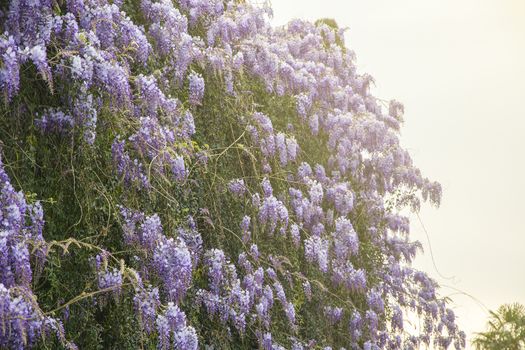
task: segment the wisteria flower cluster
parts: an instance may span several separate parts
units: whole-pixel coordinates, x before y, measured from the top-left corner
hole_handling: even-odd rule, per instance
[[[47,0],[13,1],[0,5],[0,88],[6,125],[19,128],[21,135],[0,131],[8,153],[27,147],[20,162],[32,161],[22,180],[33,175],[32,187],[41,173],[57,170],[56,183],[69,176],[74,178],[67,197],[73,200],[58,206],[90,206],[58,233],[59,223],[43,224],[58,217],[54,201],[48,200],[50,209],[15,187],[24,188],[24,180],[11,184],[20,166],[0,167],[0,346],[21,349],[32,348],[51,334],[66,347],[74,348],[62,323],[75,328],[74,315],[59,321],[56,306],[47,299],[46,282],[36,288],[36,278],[41,270],[54,277],[60,267],[46,265],[46,259],[61,246],[64,259],[77,259],[69,250],[70,245],[90,251],[90,277],[83,276],[82,283],[89,287],[64,307],[82,302],[82,311],[129,309],[142,349],[151,345],[159,349],[194,349],[234,343],[231,348],[294,349],[416,349],[433,344],[438,348],[465,348],[465,334],[458,329],[454,313],[439,296],[437,283],[410,265],[421,245],[409,239],[409,219],[402,214],[404,207],[418,211],[423,200],[439,206],[442,186],[423,177],[398,139],[404,108],[397,100],[386,103],[371,94],[372,77],[358,72],[353,51],[344,46],[344,31],[327,19],[312,23],[298,19],[276,29],[270,25],[271,8],[248,1],[226,0],[68,0],[56,3]],[[67,149],[41,161],[34,155],[37,145]],[[95,190],[98,198],[86,204],[77,196]],[[405,318],[420,317],[422,327],[411,327]],[[85,177],[97,180],[84,184]]]
[[[24,349],[33,346],[43,336],[52,334],[57,336],[63,344],[71,348],[75,348],[73,344],[66,341],[63,326],[60,320],[45,315],[41,309],[32,290],[33,270],[30,263],[30,252],[34,252],[34,263],[41,267],[45,262],[47,251],[42,232],[44,224],[42,208],[39,202],[28,205],[23,192],[14,190],[0,157],[0,302],[0,345],[5,348]]]

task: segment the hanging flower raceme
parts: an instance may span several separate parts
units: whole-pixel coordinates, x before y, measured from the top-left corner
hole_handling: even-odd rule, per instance
[[[189,102],[193,105],[200,105],[203,97],[205,88],[204,84],[204,80],[200,74],[195,72],[191,72],[189,76]]]
[[[44,315],[31,288],[33,277],[33,272],[30,261],[32,252],[37,268],[42,269],[49,249],[42,235],[44,224],[44,217],[43,210],[39,202],[28,204],[23,193],[14,189],[6,172],[1,157],[0,160],[0,346],[8,348],[21,349],[32,347],[43,337],[53,335],[65,346],[72,349],[76,346],[66,340],[62,324],[57,319]]]
[[[191,255],[183,240],[179,239],[175,240],[172,238],[168,238],[160,241],[153,253],[153,265],[155,270],[163,282],[164,288],[168,296],[168,300],[178,302],[183,298],[190,285],[192,278],[192,262]]]
[[[169,302],[164,313],[157,316],[156,323],[156,328],[159,335],[158,349],[167,350],[173,349],[178,350],[196,350],[198,347],[198,340],[196,332],[194,328],[187,325],[185,313],[179,309],[177,305]]]

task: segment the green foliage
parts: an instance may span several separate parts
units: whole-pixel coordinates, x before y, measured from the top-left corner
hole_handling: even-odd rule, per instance
[[[315,21],[315,25],[320,26],[318,25],[324,24],[328,26],[333,29],[337,29],[339,28],[337,22],[336,23],[335,19],[329,18],[323,18]]]
[[[473,345],[479,350],[521,350],[525,349],[525,306],[517,303],[512,304],[507,304],[500,306],[496,312],[490,310],[490,317],[488,322],[486,331],[478,333],[473,341]]]

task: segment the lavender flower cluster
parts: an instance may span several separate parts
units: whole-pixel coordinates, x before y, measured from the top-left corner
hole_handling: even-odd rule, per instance
[[[171,302],[180,302],[184,297],[192,282],[192,273],[200,258],[202,247],[202,238],[193,226],[193,218],[189,219],[190,225],[189,229],[180,228],[178,238],[168,237],[164,234],[159,216],[155,214],[148,216],[141,212],[122,207],[121,212],[126,243],[143,252],[145,258],[141,261],[143,265],[140,269],[146,272],[140,279],[148,277],[151,273],[155,273],[162,282],[165,299]]]
[[[67,342],[61,321],[45,315],[38,305],[37,299],[32,290],[33,271],[30,260],[32,251],[36,268],[41,268],[46,261],[48,247],[42,236],[44,224],[43,211],[39,202],[27,203],[23,192],[14,190],[0,157],[0,346],[4,348],[23,349],[33,346],[43,336],[55,335],[67,348],[74,348],[74,344]]]
[[[239,96],[246,92],[239,85],[246,74],[262,82],[268,96],[289,98],[295,103],[294,126],[278,131],[275,116],[262,113],[256,104],[237,121],[247,132],[246,142],[262,176],[249,184],[237,178],[228,182],[228,189],[246,210],[236,223],[244,249],[235,262],[219,247],[207,249],[192,217],[174,233],[165,233],[159,215],[120,207],[124,243],[137,253],[135,270],[115,269],[104,254],[94,257],[98,289],[111,291],[118,300],[126,278],[133,280],[134,304],[144,332],[157,335],[159,349],[198,349],[198,331],[190,325],[180,304],[193,297],[210,318],[229,329],[231,325],[241,336],[252,331],[263,349],[281,349],[280,340],[298,349],[316,345],[316,339],[301,339],[302,308],[315,307],[314,300],[325,300],[327,292],[339,294],[351,301],[357,298],[365,302],[337,308],[331,302],[319,309],[332,327],[343,333],[350,349],[415,349],[433,342],[439,347],[465,348],[464,333],[458,330],[453,313],[436,293],[437,285],[425,274],[409,266],[419,246],[408,239],[409,221],[393,208],[409,207],[418,210],[422,200],[440,205],[441,185],[424,178],[398,140],[404,107],[395,100],[386,108],[371,93],[372,76],[357,73],[354,52],[342,46],[344,31],[325,25],[296,20],[283,27],[271,28],[268,19],[272,9],[246,1],[156,0],[131,1],[135,6],[123,6],[123,1],[65,0],[62,11],[55,11],[50,0],[11,1],[0,17],[4,22],[0,39],[0,89],[7,105],[17,98],[21,88],[22,65],[33,65],[40,78],[61,97],[59,106],[41,108],[35,124],[43,134],[55,133],[64,138],[80,134],[88,147],[95,147],[107,114],[119,116],[119,136],[114,137],[111,149],[115,180],[123,184],[123,193],[157,193],[157,184],[169,182],[187,190],[192,168],[207,165],[195,161],[198,155],[192,139],[196,132],[194,117],[206,101],[208,77],[220,76],[225,94]],[[46,257],[43,212],[39,203],[27,204],[22,193],[15,191],[0,162],[0,319],[11,324],[0,328],[0,345],[23,349],[31,347],[39,337],[50,330],[64,338],[59,321],[42,316],[31,290],[30,244],[42,266]],[[411,311],[428,320],[420,331],[413,334],[404,329],[403,317]],[[310,136],[315,137],[327,159],[315,161],[303,153]],[[291,338],[275,332],[278,316],[285,319]],[[187,102],[169,95],[187,85]],[[275,240],[278,254],[260,248]],[[204,279],[198,288],[192,288],[195,276]],[[373,249],[374,263],[363,250]],[[305,271],[291,263],[300,259]],[[125,12],[133,7],[139,14]],[[133,22],[136,15],[143,25]],[[251,203],[244,194],[252,194]]]

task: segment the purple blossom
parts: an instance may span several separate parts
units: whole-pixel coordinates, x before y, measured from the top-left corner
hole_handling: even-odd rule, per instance
[[[296,160],[299,150],[299,146],[295,138],[293,137],[287,137],[286,140],[286,144],[288,161],[292,162]]]
[[[396,306],[393,310],[392,321],[391,319],[392,324],[392,328],[395,329],[399,330],[403,330],[403,314],[401,308],[398,306]]]
[[[256,244],[252,244],[250,248],[250,253],[255,260],[257,261],[259,258],[259,253],[258,246]]]
[[[300,164],[297,171],[297,175],[302,181],[306,182],[307,179],[305,178],[310,177],[313,175],[313,174],[311,166],[308,163],[304,162]]]
[[[353,341],[356,342],[361,339],[362,333],[362,328],[363,326],[361,314],[357,311],[354,311],[351,316],[349,325],[349,329],[350,337],[351,335]]]
[[[112,270],[100,271],[98,273],[98,286],[100,290],[106,289],[110,289],[115,295],[119,295],[121,291],[122,287],[123,280],[122,275],[120,271],[116,269],[110,269]]]
[[[148,114],[152,115],[156,115],[157,111],[160,106],[165,105],[171,111],[176,109],[176,101],[171,101],[167,100],[165,96],[158,86],[157,81],[154,76],[145,76],[141,74],[136,77],[135,82],[138,92],[139,102],[145,106]]]
[[[53,132],[63,133],[69,131],[73,127],[74,123],[73,119],[70,115],[66,114],[62,111],[58,110],[50,110],[45,113],[39,118],[35,120],[36,126],[46,133]]]
[[[332,267],[332,281],[337,285],[342,285],[351,291],[356,292],[362,292],[366,290],[366,278],[365,271],[361,269],[356,270],[353,266],[350,261],[343,262],[339,261],[335,261]]]
[[[303,344],[294,339],[292,345],[291,350],[303,350],[305,349]]]
[[[296,224],[292,224],[290,228],[290,232],[292,239],[292,241],[297,248],[300,244],[301,239],[300,234],[299,226]]]
[[[306,118],[307,114],[309,111],[312,105],[312,101],[308,95],[304,94],[301,94],[296,97],[297,101],[297,111],[298,115],[304,118]]]
[[[340,321],[343,314],[343,309],[339,307],[324,306],[324,314],[331,325],[334,325]]]
[[[64,331],[60,321],[49,317],[45,317],[39,309],[36,301],[36,297],[29,288],[23,287],[12,288],[8,289],[0,282],[0,318],[1,322],[0,333],[0,346],[5,348],[20,349],[24,349],[33,347],[40,337],[48,336],[54,333],[63,345],[73,346],[73,343],[67,344],[64,337]]]
[[[196,332],[194,328],[187,325],[186,316],[184,312],[180,310],[178,306],[170,302],[167,306],[166,311],[162,314],[158,315],[156,319],[156,326],[159,338],[158,348],[164,350],[176,349],[177,350],[196,350],[198,347],[198,341]]]
[[[376,290],[372,290],[368,293],[367,298],[367,302],[370,309],[375,311],[375,312],[379,314],[383,314],[384,312],[384,303],[382,295]]]
[[[325,230],[325,228],[323,224],[321,223],[316,223],[311,229],[313,235],[317,236],[321,236],[324,234]]]
[[[156,271],[163,283],[163,286],[169,300],[178,302],[184,297],[192,281],[192,264],[191,255],[183,240],[181,239],[174,240],[172,237],[159,242],[153,254],[153,265]]]
[[[273,285],[277,298],[283,305],[286,305],[287,304],[287,300],[285,292],[281,283],[276,280]]]
[[[131,99],[131,89],[129,83],[129,72],[122,66],[114,62],[104,61],[96,65],[95,73],[99,86],[105,90],[114,100],[118,106],[127,106]]]
[[[359,241],[357,235],[350,221],[344,217],[340,217],[335,221],[336,228],[333,234],[334,242],[334,248],[335,254],[338,259],[345,260],[350,256],[354,255],[358,253],[359,245]]]
[[[242,238],[243,242],[248,242],[250,239],[251,234],[250,229],[251,217],[246,215],[245,215],[242,220],[240,226],[242,234]]]
[[[41,45],[36,45],[29,50],[28,55],[33,62],[39,72],[42,76],[44,80],[46,80],[51,86],[52,80],[51,71],[47,61],[47,56],[45,48]]]
[[[265,197],[269,197],[272,196],[273,192],[272,186],[269,180],[265,177],[261,183],[261,184],[263,191]]]
[[[150,184],[149,180],[144,171],[143,166],[137,159],[132,160],[125,148],[125,142],[116,138],[112,145],[112,158],[118,175],[122,177],[126,185],[130,186],[134,185],[140,188],[149,188]]]
[[[205,262],[208,267],[209,271],[210,287],[213,293],[218,293],[220,285],[222,281],[224,276],[223,271],[223,265],[227,262],[223,251],[218,249],[213,249],[205,253]]]
[[[369,335],[371,339],[375,340],[377,336],[378,329],[379,323],[378,315],[372,310],[367,310],[365,314],[365,318],[367,323]]]
[[[388,112],[389,116],[390,116],[398,120],[402,121],[402,116],[404,112],[404,108],[403,104],[395,100],[391,100],[389,103],[389,108]]]
[[[241,197],[243,196],[246,190],[245,184],[243,179],[233,179],[235,180],[231,180],[228,184],[228,188],[232,194],[237,195],[235,196]]]
[[[268,276],[271,280],[276,281],[277,279],[277,275],[274,269],[270,267],[269,266],[266,270],[266,272]]]
[[[138,231],[138,242],[140,246],[149,251],[153,251],[159,241],[164,237],[161,222],[159,217],[156,213],[155,215],[145,217]]]
[[[247,254],[243,252],[240,255],[239,253],[238,262],[238,266],[243,267],[247,274],[248,273],[249,274],[253,272],[253,267],[249,260],[248,261]]]
[[[265,333],[263,336],[262,345],[263,349],[266,350],[272,350],[273,348],[272,338],[271,333]]]
[[[130,48],[134,51],[134,55],[141,63],[146,64],[148,58],[152,51],[151,45],[145,35],[143,28],[136,25],[127,17],[120,17],[120,31],[119,46]]]
[[[304,246],[306,259],[310,262],[317,262],[321,271],[326,273],[328,270],[328,241],[317,236],[312,236],[305,240]]]
[[[244,61],[244,57],[243,52],[237,52],[233,57],[233,68],[236,70],[238,70],[242,68]]]
[[[189,75],[189,102],[193,105],[200,105],[205,92],[204,80],[200,74],[192,71]]]
[[[264,324],[267,329],[270,323],[270,317],[269,313],[273,305],[273,292],[270,286],[266,285],[263,290],[263,292],[259,300],[255,307],[257,315],[260,321]]]
[[[124,235],[124,241],[128,244],[133,244],[138,241],[137,232],[137,224],[143,220],[145,216],[144,213],[121,206],[119,206],[119,210],[123,220],[122,227]]]
[[[11,253],[12,263],[14,267],[14,273],[16,277],[17,283],[26,286],[30,285],[32,278],[32,272],[30,264],[30,260],[29,251],[26,242],[20,242],[11,246]]]
[[[157,311],[160,305],[160,299],[159,290],[156,288],[152,288],[151,286],[146,289],[141,286],[135,291],[134,302],[135,308],[140,318],[141,325],[148,334],[152,332],[157,314]]]
[[[48,247],[44,239],[43,235],[43,231],[45,223],[44,216],[43,208],[39,200],[33,204],[28,205],[28,211],[30,219],[31,225],[29,228],[30,235],[34,253],[37,259],[36,262],[38,268],[42,268],[46,260],[48,252]]]
[[[74,102],[73,111],[73,115],[75,119],[75,124],[80,125],[83,129],[84,141],[90,145],[94,144],[96,133],[97,118],[98,112],[96,107],[95,107],[92,94],[88,94],[84,92],[77,95]]]
[[[313,204],[318,205],[322,203],[323,197],[323,189],[321,184],[316,181],[311,181],[309,185],[309,193],[310,199]]]
[[[94,63],[90,57],[84,57],[77,55],[73,55],[71,58],[70,68],[72,77],[79,80],[84,82],[88,87],[92,81],[93,75]]]
[[[12,97],[16,95],[19,89],[20,79],[19,73],[20,69],[19,56],[19,50],[13,37],[10,36],[6,39],[0,36],[0,57],[3,64],[0,70],[0,88],[4,91],[7,101],[10,101]]]
[[[252,195],[252,199],[251,201],[253,206],[255,207],[259,207],[261,204],[261,199],[259,193],[256,193]]]
[[[279,217],[278,218],[278,213],[279,201],[273,196],[264,198],[263,202],[259,208],[259,221],[263,224],[268,226],[268,231],[271,235],[275,231]]]
[[[192,258],[193,267],[196,268],[199,261],[201,257],[203,248],[203,242],[201,234],[198,232],[192,217],[190,215],[188,218],[188,229],[180,228],[178,230],[178,234],[180,239],[184,241],[191,254]]]
[[[333,201],[335,208],[340,215],[344,216],[348,215],[353,208],[354,204],[354,196],[350,189],[348,183],[340,183],[330,188],[327,192],[327,196],[329,200]]]
[[[221,301],[219,295],[212,292],[201,289],[196,292],[196,301],[200,304],[205,306],[207,311],[211,315],[215,315],[222,306]]]
[[[294,306],[291,302],[287,302],[284,306],[286,316],[291,326],[294,327],[296,322],[295,310]]]
[[[30,288],[33,276],[33,272],[30,263],[30,244],[36,248],[35,253],[40,264],[44,263],[47,250],[47,246],[42,236],[42,232],[44,221],[42,208],[38,202],[33,205],[28,205],[25,200],[24,194],[15,190],[11,184],[9,177],[5,171],[3,163],[0,157],[0,283],[7,288],[17,286]]]
[[[179,155],[174,158],[171,158],[170,162],[171,170],[174,176],[177,181],[182,181],[186,178],[187,174],[187,169],[186,171],[185,163],[183,157]]]

